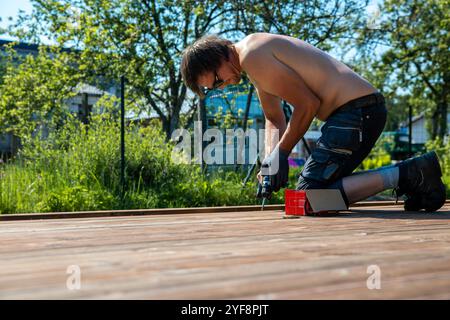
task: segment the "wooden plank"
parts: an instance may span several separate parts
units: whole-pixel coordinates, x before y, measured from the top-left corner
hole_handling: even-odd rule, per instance
[[[257,211],[261,211],[261,205],[252,205],[250,206],[232,206],[210,207],[186,208],[172,208],[150,209],[116,210],[92,211],[64,212],[42,213],[8,214],[0,215],[0,221],[31,220],[54,219],[79,218],[85,218],[127,216],[159,215],[174,214],[208,213],[209,214],[215,212],[221,213],[226,212]],[[376,207],[385,206],[403,206],[403,201],[398,201],[398,203],[394,201],[367,201],[363,202],[360,202],[350,205],[350,209],[360,207],[367,207],[372,206]],[[280,210],[284,210],[284,204],[265,205],[265,211]],[[445,203],[450,203],[448,199]]]
[[[0,221],[27,220],[56,219],[77,218],[87,218],[115,216],[131,216],[154,215],[177,214],[204,213],[248,211],[261,211],[261,205],[250,205],[248,206],[232,206],[210,207],[180,208],[141,209],[114,210],[92,211],[63,212],[41,213],[9,214],[0,215]],[[264,209],[271,210],[284,210],[284,204],[274,204],[272,205],[266,205]]]
[[[351,213],[322,217],[304,217],[292,220],[282,219],[281,211],[205,213],[174,215],[104,217],[81,219],[16,221],[2,222],[0,229],[0,298],[51,298],[147,298],[158,299],[189,298],[285,298],[289,299],[306,298],[344,298],[448,298],[450,290],[450,206],[446,205],[439,213],[404,213],[397,207],[370,208],[362,207]],[[82,271],[82,291],[70,291],[66,287],[68,265],[79,265]],[[380,265],[382,273],[382,290],[367,290],[367,266],[372,264]]]

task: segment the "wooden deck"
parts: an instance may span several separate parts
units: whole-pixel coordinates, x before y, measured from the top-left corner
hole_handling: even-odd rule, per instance
[[[438,213],[404,213],[399,206],[367,207],[356,207],[349,213],[323,217],[303,217],[299,219],[282,219],[283,211],[211,212],[138,216],[123,216],[0,222],[0,299],[69,299],[73,298],[128,299],[332,299],[450,298],[450,205],[448,202]],[[81,269],[80,290],[67,289],[68,267],[74,265]],[[379,267],[381,289],[368,290],[367,286],[368,268],[374,265]]]

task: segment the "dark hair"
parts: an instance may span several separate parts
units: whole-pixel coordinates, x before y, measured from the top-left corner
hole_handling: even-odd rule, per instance
[[[181,74],[186,85],[195,93],[202,97],[204,96],[203,89],[197,85],[197,81],[199,76],[207,72],[213,72],[218,69],[223,59],[228,60],[229,58],[229,47],[227,47],[233,43],[231,41],[221,38],[216,35],[207,35],[200,38],[184,50],[181,63]]]

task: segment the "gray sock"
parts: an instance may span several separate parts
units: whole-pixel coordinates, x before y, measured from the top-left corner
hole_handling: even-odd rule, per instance
[[[398,186],[399,178],[399,170],[398,166],[388,166],[390,167],[385,167],[372,171],[381,175],[383,181],[384,189],[392,189],[397,187]]]

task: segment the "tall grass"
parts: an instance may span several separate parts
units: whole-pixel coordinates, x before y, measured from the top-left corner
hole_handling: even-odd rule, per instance
[[[238,172],[222,170],[211,171],[205,174],[199,166],[174,164],[171,159],[172,145],[165,142],[162,130],[156,125],[140,128],[131,124],[126,127],[126,189],[121,197],[119,143],[120,131],[117,120],[111,115],[93,115],[89,128],[72,118],[61,129],[53,131],[44,140],[37,136],[24,142],[24,147],[15,161],[0,166],[0,213],[52,212],[65,211],[146,208],[185,207],[255,204],[261,203],[255,197],[256,184],[253,178],[244,189],[241,184],[246,172]],[[283,193],[279,192],[270,203],[282,203]],[[295,170],[291,171],[292,187],[295,182]]]
[[[427,151],[435,151],[438,155],[440,162],[442,172],[443,176],[442,178],[443,182],[446,187],[447,198],[450,198],[450,136],[448,135],[443,139],[439,137],[433,140],[428,141],[426,144]]]
[[[0,213],[19,213],[119,209],[210,206],[259,204],[260,200],[255,198],[256,180],[252,178],[244,189],[241,184],[246,172],[221,169],[203,172],[199,166],[174,164],[171,159],[173,146],[164,140],[164,134],[159,126],[155,124],[145,128],[141,128],[131,124],[126,127],[126,188],[121,196],[119,142],[120,132],[117,119],[111,114],[93,115],[89,128],[74,119],[69,119],[61,129],[53,131],[43,140],[38,135],[24,142],[24,147],[14,161],[0,165]],[[450,143],[438,139],[427,144],[428,150],[435,150],[439,154],[444,175],[443,180],[447,187],[447,196],[450,197]],[[290,181],[289,188],[294,188],[299,169],[290,171]],[[283,203],[283,192],[274,193],[271,203]],[[373,158],[379,161],[380,156],[385,157],[385,153],[376,149]],[[379,163],[364,163],[363,165],[379,167]]]

